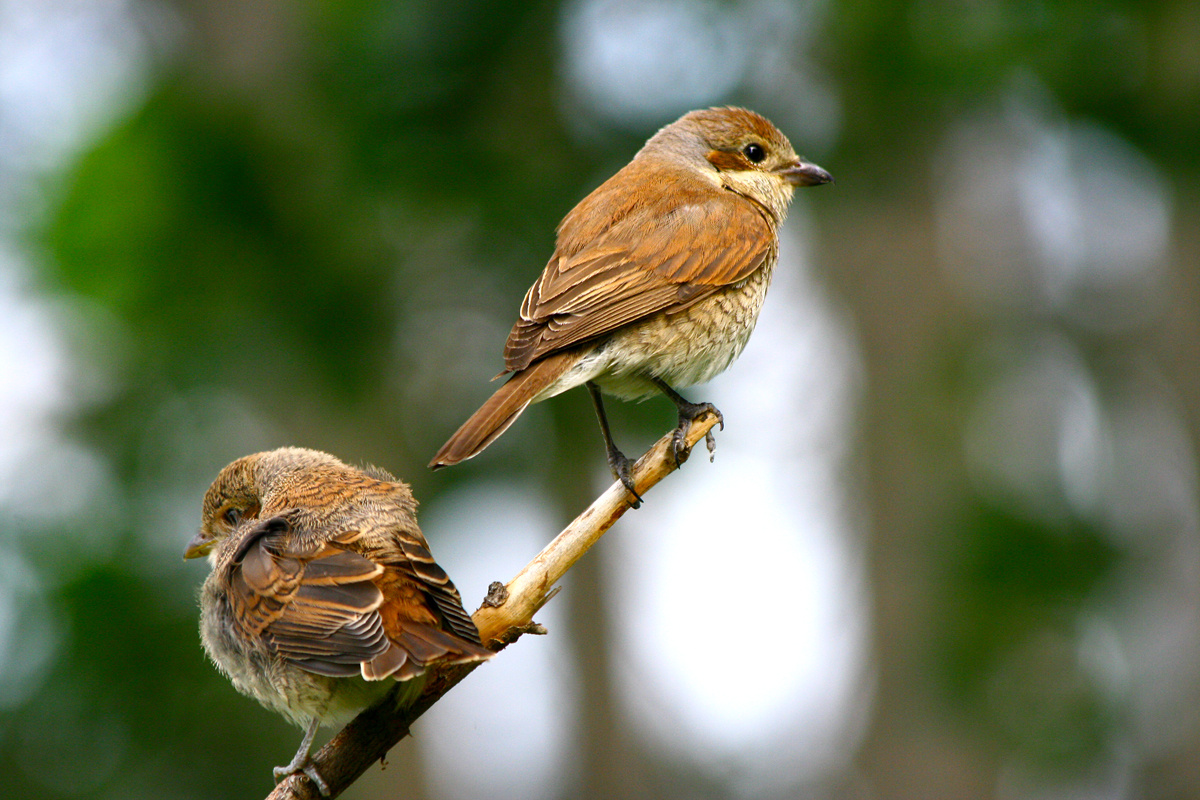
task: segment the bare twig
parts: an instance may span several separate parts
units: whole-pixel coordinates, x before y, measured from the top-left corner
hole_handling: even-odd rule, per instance
[[[506,585],[493,584],[483,605],[473,615],[484,644],[495,651],[503,648],[524,634],[545,632],[531,619],[557,591],[555,585],[571,567],[630,507],[631,498],[620,482],[615,482]],[[340,794],[374,762],[379,760],[410,731],[408,727],[479,664],[474,663],[443,668],[431,676],[417,701],[396,713],[387,699],[363,711],[313,756],[313,764],[328,784],[331,798]],[[646,492],[676,468],[672,432],[658,441],[634,466],[631,474],[638,494],[645,498]],[[268,796],[268,800],[322,800],[315,784],[302,773],[289,776]],[[685,437],[689,449],[708,434],[719,419],[709,412],[691,423]]]

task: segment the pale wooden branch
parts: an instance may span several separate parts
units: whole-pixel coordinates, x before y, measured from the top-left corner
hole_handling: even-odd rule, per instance
[[[611,486],[551,542],[507,584],[493,583],[483,604],[473,616],[485,646],[498,651],[526,633],[545,633],[533,620],[533,615],[558,591],[555,585],[585,552],[630,508],[630,495],[618,481]],[[397,713],[387,699],[363,711],[312,757],[313,764],[329,786],[331,798],[340,794],[376,761],[384,759],[388,751],[409,732],[409,726],[478,665],[474,663],[443,668],[430,677],[418,700]],[[632,478],[639,495],[644,497],[647,491],[677,468],[671,432],[658,441],[632,468]],[[279,784],[267,800],[322,800],[314,783],[304,774],[294,774]],[[720,420],[710,411],[691,423],[685,437],[689,449],[706,436]]]

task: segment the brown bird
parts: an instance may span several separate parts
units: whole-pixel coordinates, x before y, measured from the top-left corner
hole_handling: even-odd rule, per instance
[[[309,761],[309,751],[319,723],[341,723],[385,695],[397,680],[406,684],[397,697],[398,708],[416,698],[430,666],[485,660],[494,654],[485,649],[453,583],[435,562],[415,518],[417,504],[407,485],[376,468],[354,469],[328,454],[297,447],[245,456],[224,467],[204,496],[201,529],[186,547],[185,559],[207,555],[213,568],[200,593],[202,643],[210,657],[238,690],[307,729],[293,762],[274,770],[276,779],[303,770],[325,795],[329,788]]]
[[[686,426],[706,410],[720,414],[710,403],[691,404],[674,389],[704,382],[725,370],[741,353],[753,329],[777,260],[778,232],[796,187],[832,182],[828,172],[797,157],[787,138],[765,118],[747,109],[725,107],[690,112],[652,136],[632,161],[581,201],[558,226],[556,248],[541,276],[528,291],[504,350],[506,381],[434,456],[430,466],[435,469],[474,457],[505,431],[527,406],[584,383],[592,396],[613,474],[639,500],[630,476],[630,462],[613,443],[599,393],[630,400],[661,392],[675,404],[680,418],[675,441],[676,459],[684,457]]]

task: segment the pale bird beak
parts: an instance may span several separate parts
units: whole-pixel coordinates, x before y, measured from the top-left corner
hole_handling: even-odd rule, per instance
[[[184,556],[185,560],[206,556],[211,551],[215,544],[215,540],[203,531],[201,531],[189,542],[185,550]]]
[[[774,172],[791,185],[805,187],[833,183],[833,177],[826,171],[817,165],[798,159],[796,161],[776,170]]]

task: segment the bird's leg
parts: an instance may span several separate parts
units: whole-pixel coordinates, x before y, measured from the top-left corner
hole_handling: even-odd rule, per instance
[[[330,790],[328,785],[309,760],[311,747],[320,722],[314,717],[306,730],[300,746],[291,762],[284,766],[274,768],[273,772],[276,782],[296,772],[302,772],[310,778],[324,797],[330,796]]]
[[[606,447],[608,463],[615,478],[619,480],[630,494],[636,499],[630,505],[635,509],[640,507],[642,499],[636,490],[631,475],[632,462],[617,448],[613,440],[603,405],[599,387],[589,380],[586,384],[594,406]]]
[[[674,436],[674,454],[677,466],[687,459],[689,451],[686,441],[686,434],[691,422],[708,412],[712,412],[717,418],[720,426],[723,431],[723,414],[711,403],[693,403],[685,399],[660,378],[650,378],[667,398],[675,404],[678,412],[679,423]],[[715,452],[715,438],[711,429],[706,434],[706,446],[712,462]]]

